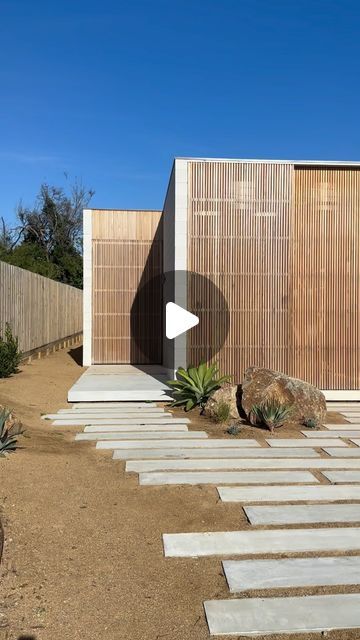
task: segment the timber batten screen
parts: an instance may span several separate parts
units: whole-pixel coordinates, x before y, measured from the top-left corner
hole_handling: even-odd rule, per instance
[[[143,364],[161,363],[162,355],[162,300],[160,288],[155,292],[151,300],[145,300],[138,305],[134,312],[134,301],[139,290],[149,279],[159,276],[162,272],[162,224],[160,211],[92,210],[92,363],[97,364],[126,363]],[[133,322],[143,329],[142,344],[147,347],[144,351],[139,348],[137,341],[132,338],[132,326]]]
[[[188,230],[187,245],[188,269],[212,279],[226,297],[230,314],[230,331],[226,342],[216,358],[223,373],[230,373],[238,383],[246,367],[254,365],[272,368],[306,380],[324,389],[360,389],[359,289],[360,285],[359,219],[360,171],[353,167],[296,166],[292,163],[188,161]],[[187,334],[187,363],[199,363],[208,330],[199,326]],[[189,280],[188,300],[190,309],[196,314],[195,299]],[[217,313],[217,309],[209,309],[209,318]]]

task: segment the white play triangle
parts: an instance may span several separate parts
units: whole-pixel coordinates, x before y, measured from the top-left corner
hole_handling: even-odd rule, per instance
[[[199,323],[199,318],[185,309],[174,303],[170,302],[166,304],[166,337],[169,339],[173,339],[191,329]]]

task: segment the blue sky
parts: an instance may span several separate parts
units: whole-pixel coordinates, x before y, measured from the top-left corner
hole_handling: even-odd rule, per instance
[[[70,0],[0,1],[0,215],[13,221],[16,202],[32,203],[42,181],[57,185],[66,185],[64,172],[96,190],[92,205],[105,208],[157,208],[162,206],[173,156],[291,158],[360,160],[359,100],[360,34],[360,2],[347,0],[129,0]]]

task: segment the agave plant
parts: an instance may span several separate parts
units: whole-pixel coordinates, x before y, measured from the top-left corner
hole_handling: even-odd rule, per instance
[[[215,364],[208,366],[203,362],[197,367],[190,366],[187,370],[181,367],[177,370],[177,379],[169,381],[166,383],[174,389],[173,394],[174,400],[170,406],[184,406],[187,412],[195,407],[200,405],[202,412],[209,397],[226,382],[229,380],[229,376],[224,376],[218,377],[218,370]]]
[[[15,424],[10,427],[5,426],[10,415],[10,412],[4,409],[0,413],[0,457],[5,457],[5,454],[13,452],[18,448],[17,441],[17,436],[23,434],[23,431],[20,425]]]
[[[251,414],[255,416],[257,420],[260,424],[264,424],[269,428],[270,432],[274,432],[274,429],[283,425],[286,420],[292,414],[292,408],[288,405],[280,404],[274,399],[269,399],[258,405],[252,405]]]

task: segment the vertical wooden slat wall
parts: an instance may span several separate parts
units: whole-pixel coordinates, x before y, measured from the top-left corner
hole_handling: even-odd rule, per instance
[[[138,321],[145,331],[141,343],[147,342],[143,351],[132,337],[131,322],[132,308],[136,295],[143,284],[151,278],[162,273],[162,227],[160,211],[92,210],[92,261],[93,265],[92,330],[92,361],[97,364],[126,363],[161,363],[162,353],[162,304],[161,291],[159,287],[156,296],[147,304],[138,305],[141,311]]]
[[[197,162],[188,163],[189,192],[188,197],[188,269],[209,277],[222,290],[228,302],[230,315],[230,329],[227,341],[216,358],[223,373],[230,373],[239,383],[246,367],[253,365],[273,368],[304,379],[324,389],[360,389],[359,289],[360,285],[359,215],[360,211],[360,171],[352,168],[314,168],[310,166],[297,167],[287,163]],[[188,362],[199,362],[201,340],[196,344],[188,332]]]
[[[13,334],[19,337],[19,345],[22,352],[26,353],[62,339],[72,336],[82,331],[82,291],[78,289],[6,263],[0,261],[0,328],[3,332],[6,321],[10,324]]]
[[[245,368],[251,364],[285,370],[289,370],[289,319],[288,296],[289,266],[289,242],[292,219],[292,164],[279,164],[215,162],[189,162],[189,172],[188,269],[206,276],[220,288],[228,302],[230,317],[230,328],[227,341],[217,357],[222,372],[230,374],[239,380]],[[188,362],[198,362],[200,353],[199,345],[193,343],[192,334],[188,333]]]
[[[295,167],[295,206],[293,244],[293,260],[291,289],[293,316],[292,330],[293,342],[293,372],[298,376],[316,384],[323,389],[360,389],[360,330],[359,323],[360,301],[359,291],[360,283],[360,171],[355,168],[322,168]]]

